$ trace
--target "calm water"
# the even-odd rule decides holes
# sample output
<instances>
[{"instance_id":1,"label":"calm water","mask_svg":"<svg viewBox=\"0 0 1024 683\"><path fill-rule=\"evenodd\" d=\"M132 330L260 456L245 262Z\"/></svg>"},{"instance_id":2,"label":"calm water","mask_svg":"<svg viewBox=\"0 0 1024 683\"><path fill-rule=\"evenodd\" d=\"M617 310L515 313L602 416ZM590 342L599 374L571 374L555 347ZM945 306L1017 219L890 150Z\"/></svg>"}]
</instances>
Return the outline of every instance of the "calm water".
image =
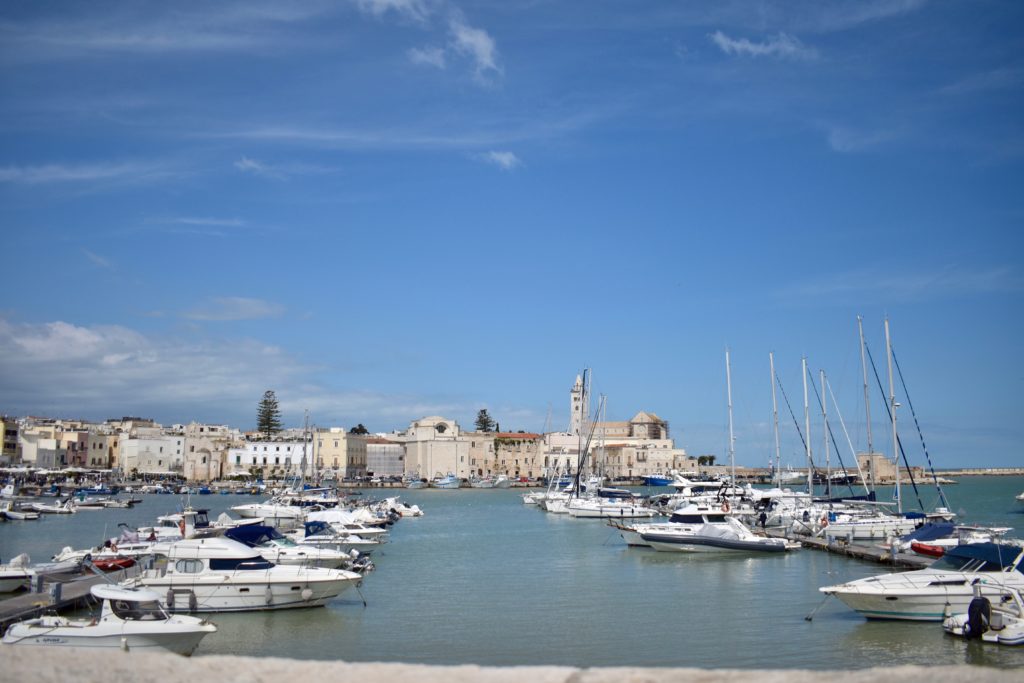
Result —
<instances>
[{"instance_id":1,"label":"calm water","mask_svg":"<svg viewBox=\"0 0 1024 683\"><path fill-rule=\"evenodd\" d=\"M378 569L365 578L361 591L367 607L354 590L322 609L212 615L220 630L205 640L196 653L446 664L471 663L490 665L539 664L586 666L638 665L719 668L851 668L903 664L964 664L1024 668L1024 649L970 643L945 635L938 624L868 622L831 598L809 623L803 618L822 602L817 587L883 572L881 566L809 550L768 557L714 557L628 549L616 533L599 521L574 520L522 505L518 490L402 491L403 500L421 505L427 516L401 521L391 529L392 542L373 553ZM80 547L114 534L118 521L140 524L172 510L179 500L168 496L150 496L134 510L105 510L0 525L0 557L26 552L41 562L65 545ZM946 490L951 506L967 522L1014 526L1024 536L1024 508L1013 497L1024 490L1024 477L966 477ZM210 496L192 499L216 512L251 499L243 496ZM921 492L927 503L935 498L934 488Z\"/></svg>"}]
</instances>

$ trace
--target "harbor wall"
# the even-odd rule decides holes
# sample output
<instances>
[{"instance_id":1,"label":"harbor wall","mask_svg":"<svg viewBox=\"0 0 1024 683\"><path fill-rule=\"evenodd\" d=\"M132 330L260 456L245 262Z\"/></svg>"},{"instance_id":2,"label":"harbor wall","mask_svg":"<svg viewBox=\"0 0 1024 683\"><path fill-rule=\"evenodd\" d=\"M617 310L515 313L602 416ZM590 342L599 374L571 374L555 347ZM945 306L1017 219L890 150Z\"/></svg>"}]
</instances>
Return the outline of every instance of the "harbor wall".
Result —
<instances>
[{"instance_id":1,"label":"harbor wall","mask_svg":"<svg viewBox=\"0 0 1024 683\"><path fill-rule=\"evenodd\" d=\"M379 663L355 663L219 656L185 658L170 654L55 648L3 646L0 650L0 666L5 680L38 683L64 683L68 681L130 681L134 683L166 683L170 680L194 683L280 683L284 681L357 681L365 683L748 683L753 679L761 683L872 683L881 680L891 683L927 681L931 683L1005 683L1008 674L997 669L973 666L921 667L917 666L889 667L846 671L761 670L713 670L674 668L603 668L581 669L569 667L537 666L511 667L443 666ZM1020 675L1011 673L1010 679L1021 680Z\"/></svg>"}]
</instances>

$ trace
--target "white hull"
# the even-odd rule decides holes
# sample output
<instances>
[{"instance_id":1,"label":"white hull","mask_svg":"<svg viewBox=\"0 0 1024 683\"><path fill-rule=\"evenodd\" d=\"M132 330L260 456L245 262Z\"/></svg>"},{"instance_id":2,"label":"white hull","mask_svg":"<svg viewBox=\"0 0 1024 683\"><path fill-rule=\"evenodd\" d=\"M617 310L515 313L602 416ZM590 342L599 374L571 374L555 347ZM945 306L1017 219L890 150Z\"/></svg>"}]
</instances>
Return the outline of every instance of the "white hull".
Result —
<instances>
[{"instance_id":1,"label":"white hull","mask_svg":"<svg viewBox=\"0 0 1024 683\"><path fill-rule=\"evenodd\" d=\"M30 579L30 575L19 576L21 577L0 578L0 593L6 593L13 592L28 584Z\"/></svg>"},{"instance_id":2,"label":"white hull","mask_svg":"<svg viewBox=\"0 0 1024 683\"><path fill-rule=\"evenodd\" d=\"M656 514L654 510L640 506L623 506L611 504L605 505L596 505L576 506L570 503L567 507L567 513L573 517L582 518L650 518Z\"/></svg>"},{"instance_id":3,"label":"white hull","mask_svg":"<svg viewBox=\"0 0 1024 683\"><path fill-rule=\"evenodd\" d=\"M173 616L170 625L163 625L157 632L134 632L137 624L90 625L86 622L58 619L65 625L53 626L54 620L37 619L11 625L3 639L3 644L24 646L120 649L151 651L168 651L187 656L193 653L205 636L214 629L197 627L193 625L183 625L181 631L174 630Z\"/></svg>"},{"instance_id":4,"label":"white hull","mask_svg":"<svg viewBox=\"0 0 1024 683\"><path fill-rule=\"evenodd\" d=\"M262 572L250 570L236 573L229 582L219 575L190 577L185 575L157 577L144 575L133 580L138 584L167 596L167 605L174 611L209 612L271 610L322 606L328 601L336 597L360 578L354 574L336 580L305 582L297 574L292 580L276 581ZM258 574L240 578L239 574Z\"/></svg>"}]
</instances>

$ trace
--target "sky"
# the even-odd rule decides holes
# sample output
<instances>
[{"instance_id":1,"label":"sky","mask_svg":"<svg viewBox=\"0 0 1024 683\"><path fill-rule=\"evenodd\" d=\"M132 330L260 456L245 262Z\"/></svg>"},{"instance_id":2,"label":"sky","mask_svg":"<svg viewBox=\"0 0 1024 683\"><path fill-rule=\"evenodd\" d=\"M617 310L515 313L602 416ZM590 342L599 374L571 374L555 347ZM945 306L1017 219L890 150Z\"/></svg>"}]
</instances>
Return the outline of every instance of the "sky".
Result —
<instances>
[{"instance_id":1,"label":"sky","mask_svg":"<svg viewBox=\"0 0 1024 683\"><path fill-rule=\"evenodd\" d=\"M391 431L429 414L454 418L466 429L485 407L504 430L563 431L569 423L569 390L581 369L592 368L594 395L605 395L607 420L627 420L643 409L667 420L678 447L727 460L729 445L725 351L729 348L736 463L764 467L774 455L769 351L793 413L778 394L782 464L804 466L802 357L819 392L822 370L835 397L827 409L845 463L868 445L857 315L884 387L869 396L875 450L891 453L884 319L908 392L898 387L897 425L912 465L1022 467L1024 371L1020 341L1024 335L1024 5L1014 0L864 0L632 2L353 0L330 2L11 2L0 5L0 238L4 295L0 304L0 413L99 420L133 414L168 424L199 421L252 429L264 390L275 390L286 426L313 424ZM813 458L825 459L824 420L809 388Z\"/></svg>"}]
</instances>

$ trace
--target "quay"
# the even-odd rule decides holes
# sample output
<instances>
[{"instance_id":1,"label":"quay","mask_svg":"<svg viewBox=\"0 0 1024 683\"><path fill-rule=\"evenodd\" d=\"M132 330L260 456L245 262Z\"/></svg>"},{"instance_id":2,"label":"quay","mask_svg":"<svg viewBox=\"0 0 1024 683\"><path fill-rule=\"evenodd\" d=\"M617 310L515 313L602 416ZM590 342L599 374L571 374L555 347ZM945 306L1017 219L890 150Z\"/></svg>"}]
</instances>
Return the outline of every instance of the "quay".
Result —
<instances>
[{"instance_id":1,"label":"quay","mask_svg":"<svg viewBox=\"0 0 1024 683\"><path fill-rule=\"evenodd\" d=\"M3 633L10 624L26 619L37 617L46 613L61 612L87 607L95 602L89 590L94 585L111 581L119 582L138 574L140 569L138 563L132 567L110 572L103 575L91 574L78 575L62 581L53 576L41 575L43 582L42 590L38 592L28 592L0 601L0 633Z\"/></svg>"},{"instance_id":2,"label":"quay","mask_svg":"<svg viewBox=\"0 0 1024 683\"><path fill-rule=\"evenodd\" d=\"M286 680L349 680L373 683L618 683L625 681L642 681L646 683L744 683L753 680L763 683L862 683L884 680L888 683L1000 683L1019 678L1017 674L994 667L958 665L954 666L896 666L834 671L611 667L605 668L583 668L556 666L485 667L474 665L441 666L383 663L355 663L215 655L186 658L171 654L62 648L6 647L4 654L4 673L7 680L40 683L63 683L69 680L119 680L155 683L169 678L197 683L269 683Z\"/></svg>"}]
</instances>

